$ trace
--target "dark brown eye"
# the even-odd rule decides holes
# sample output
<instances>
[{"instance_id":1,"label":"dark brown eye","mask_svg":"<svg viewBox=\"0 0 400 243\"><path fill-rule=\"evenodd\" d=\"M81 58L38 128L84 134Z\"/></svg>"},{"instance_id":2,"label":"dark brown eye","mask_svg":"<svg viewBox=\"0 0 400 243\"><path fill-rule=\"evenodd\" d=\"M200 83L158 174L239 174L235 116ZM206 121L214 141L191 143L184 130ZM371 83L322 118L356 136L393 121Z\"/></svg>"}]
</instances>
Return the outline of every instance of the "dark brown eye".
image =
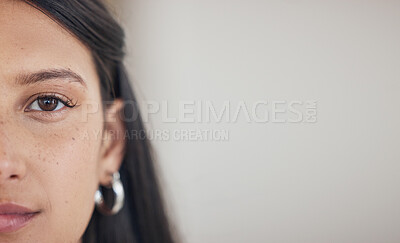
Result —
<instances>
[{"instance_id":1,"label":"dark brown eye","mask_svg":"<svg viewBox=\"0 0 400 243\"><path fill-rule=\"evenodd\" d=\"M66 107L70 108L74 108L76 106L76 102L75 104L68 98L62 95L56 94L43 94L45 95L40 95L24 110L28 112L31 111L42 111L46 112L57 111L62 109Z\"/></svg>"},{"instance_id":2,"label":"dark brown eye","mask_svg":"<svg viewBox=\"0 0 400 243\"><path fill-rule=\"evenodd\" d=\"M45 97L43 98L39 98L37 99L39 108L44 111L52 111L56 109L58 105L59 101L57 99L50 97Z\"/></svg>"},{"instance_id":3,"label":"dark brown eye","mask_svg":"<svg viewBox=\"0 0 400 243\"><path fill-rule=\"evenodd\" d=\"M31 103L27 109L29 111L33 110L40 111L47 111L47 112L60 110L66 106L65 103L58 98L53 96L41 96L43 97L39 97Z\"/></svg>"}]
</instances>

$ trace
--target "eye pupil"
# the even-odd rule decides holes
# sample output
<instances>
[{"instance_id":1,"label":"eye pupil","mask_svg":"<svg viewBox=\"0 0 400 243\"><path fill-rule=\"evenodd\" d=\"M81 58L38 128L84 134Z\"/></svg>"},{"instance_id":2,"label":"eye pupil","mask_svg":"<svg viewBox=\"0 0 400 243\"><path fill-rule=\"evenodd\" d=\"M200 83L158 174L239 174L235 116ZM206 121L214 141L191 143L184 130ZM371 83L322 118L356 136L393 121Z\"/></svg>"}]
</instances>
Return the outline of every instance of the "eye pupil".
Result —
<instances>
[{"instance_id":1,"label":"eye pupil","mask_svg":"<svg viewBox=\"0 0 400 243\"><path fill-rule=\"evenodd\" d=\"M39 98L38 100L38 104L41 109L45 111L52 111L56 108L58 104L58 100L53 98L49 98L48 97L44 98Z\"/></svg>"}]
</instances>

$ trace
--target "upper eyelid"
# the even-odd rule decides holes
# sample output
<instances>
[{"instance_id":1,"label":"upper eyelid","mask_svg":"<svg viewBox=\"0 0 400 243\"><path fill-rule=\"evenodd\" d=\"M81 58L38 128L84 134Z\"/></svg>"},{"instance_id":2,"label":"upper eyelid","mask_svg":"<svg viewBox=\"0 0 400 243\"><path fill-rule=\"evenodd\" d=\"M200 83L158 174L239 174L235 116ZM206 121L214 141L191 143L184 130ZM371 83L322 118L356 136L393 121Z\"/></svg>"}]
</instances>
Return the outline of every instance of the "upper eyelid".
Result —
<instances>
[{"instance_id":1,"label":"upper eyelid","mask_svg":"<svg viewBox=\"0 0 400 243\"><path fill-rule=\"evenodd\" d=\"M41 93L36 93L28 97L25 102L27 102L33 98L31 97L35 97L35 99L31 101L33 101L37 99L38 97L43 96L51 96L53 95L57 97L58 99L58 96L65 97L68 99L70 99L70 98L64 95L60 94L56 92L39 92Z\"/></svg>"},{"instance_id":2,"label":"upper eyelid","mask_svg":"<svg viewBox=\"0 0 400 243\"><path fill-rule=\"evenodd\" d=\"M39 94L36 98L35 100L36 100L40 98L44 98L49 97L57 99L63 102L68 103L68 102L73 103L72 99L68 98L67 96L54 93L46 94L47 93L43 94Z\"/></svg>"}]
</instances>

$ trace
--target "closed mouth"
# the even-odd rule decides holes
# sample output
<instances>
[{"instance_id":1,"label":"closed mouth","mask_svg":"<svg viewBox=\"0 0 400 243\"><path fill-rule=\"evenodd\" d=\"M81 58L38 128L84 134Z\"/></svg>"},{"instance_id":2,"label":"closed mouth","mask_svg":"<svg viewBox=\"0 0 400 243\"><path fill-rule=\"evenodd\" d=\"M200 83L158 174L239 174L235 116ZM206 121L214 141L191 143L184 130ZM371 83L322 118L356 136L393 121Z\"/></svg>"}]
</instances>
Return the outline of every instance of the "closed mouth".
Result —
<instances>
[{"instance_id":1,"label":"closed mouth","mask_svg":"<svg viewBox=\"0 0 400 243\"><path fill-rule=\"evenodd\" d=\"M9 203L0 204L0 233L7 233L16 231L24 227L30 223L34 217L38 215L41 211L35 211L17 204Z\"/></svg>"},{"instance_id":2,"label":"closed mouth","mask_svg":"<svg viewBox=\"0 0 400 243\"><path fill-rule=\"evenodd\" d=\"M22 228L31 222L31 221L35 216L39 214L39 212L35 212L33 213L12 213L0 214L0 233L14 232Z\"/></svg>"}]
</instances>

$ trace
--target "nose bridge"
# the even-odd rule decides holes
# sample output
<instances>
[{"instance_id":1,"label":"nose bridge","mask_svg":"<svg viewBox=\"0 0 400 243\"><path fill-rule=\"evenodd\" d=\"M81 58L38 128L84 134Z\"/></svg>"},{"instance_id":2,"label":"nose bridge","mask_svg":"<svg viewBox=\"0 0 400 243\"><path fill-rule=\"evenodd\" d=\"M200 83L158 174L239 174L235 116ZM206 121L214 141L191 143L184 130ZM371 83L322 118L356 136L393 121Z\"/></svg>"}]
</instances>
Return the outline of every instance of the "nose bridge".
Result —
<instances>
[{"instance_id":1,"label":"nose bridge","mask_svg":"<svg viewBox=\"0 0 400 243\"><path fill-rule=\"evenodd\" d=\"M10 142L10 139L7 131L8 127L5 116L7 114L2 114L4 113L0 111L0 152L2 153L6 150L7 144L11 143Z\"/></svg>"},{"instance_id":2,"label":"nose bridge","mask_svg":"<svg viewBox=\"0 0 400 243\"><path fill-rule=\"evenodd\" d=\"M23 178L25 175L25 166L18 155L18 149L23 146L19 146L22 141L18 141L16 134L15 134L18 130L13 121L13 114L12 109L13 99L13 93L12 86L10 86L13 77L9 70L9 64L2 62L8 58L4 57L0 51L1 60L0 61L0 86L1 84L0 93L0 163L0 187L7 181L18 178Z\"/></svg>"},{"instance_id":3,"label":"nose bridge","mask_svg":"<svg viewBox=\"0 0 400 243\"><path fill-rule=\"evenodd\" d=\"M0 150L1 152L6 149L7 145L8 145L11 143L10 134L10 125L11 121L7 120L9 119L7 112L0 110Z\"/></svg>"}]
</instances>

